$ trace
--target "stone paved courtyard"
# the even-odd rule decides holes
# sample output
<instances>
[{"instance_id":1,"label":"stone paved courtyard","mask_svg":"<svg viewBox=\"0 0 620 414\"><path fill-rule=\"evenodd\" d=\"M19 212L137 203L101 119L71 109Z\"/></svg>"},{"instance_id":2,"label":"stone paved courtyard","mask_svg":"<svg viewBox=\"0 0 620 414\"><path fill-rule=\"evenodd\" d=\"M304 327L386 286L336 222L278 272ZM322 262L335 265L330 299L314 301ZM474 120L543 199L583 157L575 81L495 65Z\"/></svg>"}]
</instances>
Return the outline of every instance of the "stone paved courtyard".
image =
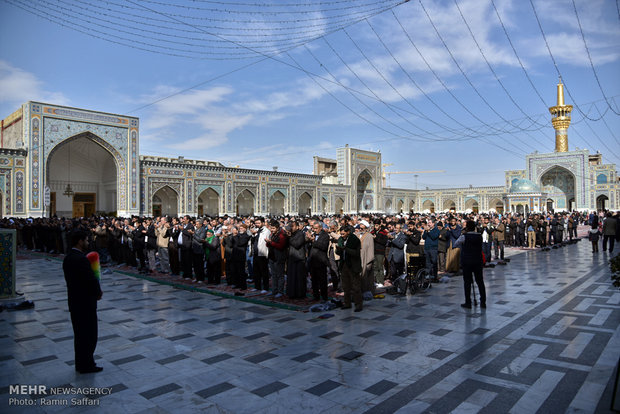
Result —
<instances>
[{"instance_id":1,"label":"stone paved courtyard","mask_svg":"<svg viewBox=\"0 0 620 414\"><path fill-rule=\"evenodd\" d=\"M60 261L41 258L18 260L18 290L37 305L34 309L0 313L0 412L62 412L68 409L62 406L9 407L9 384L87 387L112 387L112 393L89 401L98 405L72 407L71 412L149 413L184 412L240 413L431 413L464 412L513 413L609 412L613 382L620 352L620 292L611 286L607 252L592 256L588 241L547 252L523 251L513 255L509 265L484 270L489 300L487 311L462 309L462 277L453 278L448 284L437 284L426 294L404 297L393 297L367 302L362 313L335 309L329 319L317 318L323 313L305 313L254 304L166 286L116 273L102 276L103 299L99 304L99 340L96 354L103 373L80 375L74 371L72 333L66 301L66 291ZM50 400L69 400L82 395L49 396Z\"/></svg>"}]
</instances>

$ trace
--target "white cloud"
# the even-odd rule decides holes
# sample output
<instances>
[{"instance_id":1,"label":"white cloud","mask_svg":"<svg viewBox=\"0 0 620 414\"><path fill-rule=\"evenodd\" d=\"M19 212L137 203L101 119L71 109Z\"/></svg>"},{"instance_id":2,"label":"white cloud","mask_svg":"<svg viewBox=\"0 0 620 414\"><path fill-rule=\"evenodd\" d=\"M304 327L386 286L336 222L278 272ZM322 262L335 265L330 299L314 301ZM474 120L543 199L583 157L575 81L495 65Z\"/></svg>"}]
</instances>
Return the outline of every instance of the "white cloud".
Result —
<instances>
[{"instance_id":1,"label":"white cloud","mask_svg":"<svg viewBox=\"0 0 620 414\"><path fill-rule=\"evenodd\" d=\"M44 89L44 82L37 78L34 74L13 66L6 61L0 60L0 92L0 103L17 104L21 104L30 100L48 102L53 102L56 104L65 105L70 102L62 93L48 91Z\"/></svg>"}]
</instances>

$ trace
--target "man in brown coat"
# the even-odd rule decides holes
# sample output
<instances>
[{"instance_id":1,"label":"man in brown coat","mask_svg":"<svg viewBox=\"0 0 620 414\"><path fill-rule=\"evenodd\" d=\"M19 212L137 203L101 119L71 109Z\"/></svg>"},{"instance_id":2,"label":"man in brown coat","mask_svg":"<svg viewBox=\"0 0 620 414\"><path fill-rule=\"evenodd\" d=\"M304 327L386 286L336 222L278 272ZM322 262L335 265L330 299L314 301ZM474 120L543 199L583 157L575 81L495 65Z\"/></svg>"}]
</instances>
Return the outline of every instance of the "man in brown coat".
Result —
<instances>
[{"instance_id":1,"label":"man in brown coat","mask_svg":"<svg viewBox=\"0 0 620 414\"><path fill-rule=\"evenodd\" d=\"M505 230L505 226L503 222L499 218L495 218L495 229L493 233L493 240L495 256L495 260L501 259L503 262L504 258L504 252Z\"/></svg>"}]
</instances>

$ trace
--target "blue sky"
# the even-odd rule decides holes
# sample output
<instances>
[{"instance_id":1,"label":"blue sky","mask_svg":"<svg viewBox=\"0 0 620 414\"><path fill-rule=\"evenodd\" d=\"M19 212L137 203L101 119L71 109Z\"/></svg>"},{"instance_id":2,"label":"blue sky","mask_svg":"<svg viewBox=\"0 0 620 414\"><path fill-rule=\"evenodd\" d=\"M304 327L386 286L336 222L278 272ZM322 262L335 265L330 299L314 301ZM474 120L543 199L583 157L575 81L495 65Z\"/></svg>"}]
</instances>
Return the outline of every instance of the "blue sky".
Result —
<instances>
[{"instance_id":1,"label":"blue sky","mask_svg":"<svg viewBox=\"0 0 620 414\"><path fill-rule=\"evenodd\" d=\"M268 2L253 0L222 1L92 0L0 0L0 116L8 116L22 103L32 100L140 117L141 123L141 153L211 160L241 167L312 173L312 155L335 158L337 148L346 145L380 151L389 171L442 170L446 173L420 175L417 185L433 187L504 184L504 170L523 168L526 153L554 151L554 133L547 108L555 104L558 70L567 88L566 103L575 105L568 146L603 152L605 162L620 164L620 14L617 2L610 0L441 0L413 0L402 3L392 0L287 0ZM390 181L392 187L414 188L412 175L393 175Z\"/></svg>"}]
</instances>

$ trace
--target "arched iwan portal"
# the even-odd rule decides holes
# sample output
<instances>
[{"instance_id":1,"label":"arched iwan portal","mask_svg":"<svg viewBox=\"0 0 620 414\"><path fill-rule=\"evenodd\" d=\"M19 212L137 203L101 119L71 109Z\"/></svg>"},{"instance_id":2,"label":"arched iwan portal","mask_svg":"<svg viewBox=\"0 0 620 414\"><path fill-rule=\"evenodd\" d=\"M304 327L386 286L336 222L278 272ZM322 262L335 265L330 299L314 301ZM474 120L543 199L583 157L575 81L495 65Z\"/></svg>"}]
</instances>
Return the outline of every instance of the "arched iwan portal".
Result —
<instances>
[{"instance_id":1,"label":"arched iwan portal","mask_svg":"<svg viewBox=\"0 0 620 414\"><path fill-rule=\"evenodd\" d=\"M434 213L435 211L435 207L434 202L430 200L426 200L423 204L423 211L427 211L427 209L430 213Z\"/></svg>"},{"instance_id":2,"label":"arched iwan portal","mask_svg":"<svg viewBox=\"0 0 620 414\"><path fill-rule=\"evenodd\" d=\"M305 192L300 195L298 202L298 206L299 214L302 215L311 215L312 213L311 214L312 197L306 192Z\"/></svg>"},{"instance_id":3,"label":"arched iwan portal","mask_svg":"<svg viewBox=\"0 0 620 414\"><path fill-rule=\"evenodd\" d=\"M220 201L219 194L215 190L211 188L207 188L202 192L198 198L198 215L202 216L206 215L212 217L217 217L219 214L219 207Z\"/></svg>"},{"instance_id":4,"label":"arched iwan portal","mask_svg":"<svg viewBox=\"0 0 620 414\"><path fill-rule=\"evenodd\" d=\"M60 144L50 152L47 163L48 181L52 195L55 199L55 210L50 213L68 217L87 217L97 212L108 213L117 211L117 166L112 154L90 138L83 135L75 138L71 138ZM75 194L72 198L62 194L69 183Z\"/></svg>"},{"instance_id":5,"label":"arched iwan portal","mask_svg":"<svg viewBox=\"0 0 620 414\"><path fill-rule=\"evenodd\" d=\"M249 190L245 189L237 196L236 205L236 211L237 215L242 216L249 216L254 214L255 197Z\"/></svg>"},{"instance_id":6,"label":"arched iwan portal","mask_svg":"<svg viewBox=\"0 0 620 414\"><path fill-rule=\"evenodd\" d=\"M178 195L175 190L168 186L164 186L155 192L152 199L152 213L153 217L166 216L178 216Z\"/></svg>"},{"instance_id":7,"label":"arched iwan portal","mask_svg":"<svg viewBox=\"0 0 620 414\"><path fill-rule=\"evenodd\" d=\"M541 190L543 193L547 193L548 197L554 201L554 209L559 210L567 210L571 207L569 204L569 200L575 198L575 176L568 170L560 166L556 166L551 168L541 176Z\"/></svg>"}]
</instances>

